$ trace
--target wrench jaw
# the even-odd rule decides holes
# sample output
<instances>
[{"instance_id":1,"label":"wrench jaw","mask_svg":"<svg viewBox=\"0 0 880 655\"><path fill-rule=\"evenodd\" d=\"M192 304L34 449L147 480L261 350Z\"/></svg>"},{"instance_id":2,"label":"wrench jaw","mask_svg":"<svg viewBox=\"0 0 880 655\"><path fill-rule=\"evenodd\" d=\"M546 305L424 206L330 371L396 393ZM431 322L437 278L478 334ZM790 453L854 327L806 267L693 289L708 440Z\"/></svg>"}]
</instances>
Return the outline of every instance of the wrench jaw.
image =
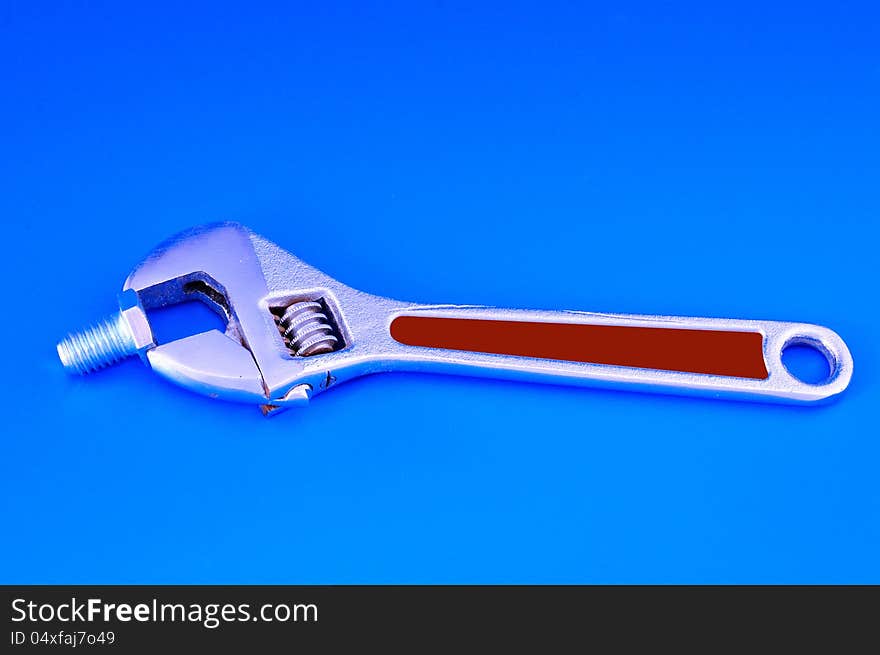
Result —
<instances>
[{"instance_id":1,"label":"wrench jaw","mask_svg":"<svg viewBox=\"0 0 880 655\"><path fill-rule=\"evenodd\" d=\"M248 350L217 330L212 330L158 346L147 353L148 362L153 370L173 382L198 393L214 398L243 402L258 403L266 401L261 374Z\"/></svg>"},{"instance_id":2,"label":"wrench jaw","mask_svg":"<svg viewBox=\"0 0 880 655\"><path fill-rule=\"evenodd\" d=\"M183 232L161 244L136 267L126 280L120 300L123 316L130 316L140 335L139 351L143 359L153 370L176 384L213 398L258 404L268 416L283 408L307 403L314 390L323 390L316 375L306 373L305 357L295 357L279 329L277 310L294 301L306 302L332 295L327 287L331 279L240 225L233 223L217 223ZM146 311L193 300L204 302L226 321L226 331L212 330L158 345L153 338ZM333 321L342 321L334 303Z\"/></svg>"}]
</instances>

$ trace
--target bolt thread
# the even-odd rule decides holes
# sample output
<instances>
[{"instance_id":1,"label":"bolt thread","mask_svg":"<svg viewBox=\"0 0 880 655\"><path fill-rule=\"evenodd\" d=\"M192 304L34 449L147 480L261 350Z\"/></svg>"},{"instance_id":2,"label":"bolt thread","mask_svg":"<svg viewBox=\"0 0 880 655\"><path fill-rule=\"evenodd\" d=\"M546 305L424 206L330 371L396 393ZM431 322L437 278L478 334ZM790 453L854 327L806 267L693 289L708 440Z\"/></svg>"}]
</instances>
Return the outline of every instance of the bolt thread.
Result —
<instances>
[{"instance_id":1,"label":"bolt thread","mask_svg":"<svg viewBox=\"0 0 880 655\"><path fill-rule=\"evenodd\" d=\"M123 320L121 314L118 313L82 331L70 334L57 345L58 355L65 368L69 371L84 375L117 362L136 353L137 349L128 324Z\"/></svg>"}]
</instances>

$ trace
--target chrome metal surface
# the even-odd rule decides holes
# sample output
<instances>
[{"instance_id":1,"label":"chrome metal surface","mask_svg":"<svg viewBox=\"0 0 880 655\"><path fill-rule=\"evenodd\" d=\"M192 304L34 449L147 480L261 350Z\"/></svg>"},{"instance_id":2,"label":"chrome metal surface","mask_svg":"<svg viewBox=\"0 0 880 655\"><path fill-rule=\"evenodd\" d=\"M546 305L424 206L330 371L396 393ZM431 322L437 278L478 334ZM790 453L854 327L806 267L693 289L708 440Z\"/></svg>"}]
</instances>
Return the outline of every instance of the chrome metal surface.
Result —
<instances>
[{"instance_id":1,"label":"chrome metal surface","mask_svg":"<svg viewBox=\"0 0 880 655\"><path fill-rule=\"evenodd\" d=\"M117 356L139 352L150 367L171 381L208 396L258 404L268 416L286 407L307 403L310 398L356 376L393 370L430 371L568 384L777 402L812 403L836 397L848 386L853 370L852 358L843 340L833 330L812 324L772 321L512 309L450 305L421 305L367 294L342 284L237 223L219 223L188 230L163 243L135 268L124 283L120 318L108 328L62 341L58 352L67 367L81 371L109 362ZM755 332L762 335L766 380L403 345L391 338L390 323L401 315L494 320ZM226 320L225 331L212 330L165 344L155 344L145 311L194 299L204 301ZM829 361L830 374L823 384L810 384L793 377L782 363L782 351L791 344L807 344L821 351Z\"/></svg>"}]
</instances>

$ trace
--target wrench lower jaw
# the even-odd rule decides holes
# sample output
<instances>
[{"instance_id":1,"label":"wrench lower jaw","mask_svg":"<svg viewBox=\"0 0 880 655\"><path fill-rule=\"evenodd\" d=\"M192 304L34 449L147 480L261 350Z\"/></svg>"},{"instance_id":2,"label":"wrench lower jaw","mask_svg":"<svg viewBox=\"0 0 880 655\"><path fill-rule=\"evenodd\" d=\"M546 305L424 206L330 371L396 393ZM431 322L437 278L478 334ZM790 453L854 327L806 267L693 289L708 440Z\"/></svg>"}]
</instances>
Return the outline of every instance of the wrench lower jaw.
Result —
<instances>
[{"instance_id":1,"label":"wrench lower jaw","mask_svg":"<svg viewBox=\"0 0 880 655\"><path fill-rule=\"evenodd\" d=\"M265 403L266 399L262 378L250 352L238 343L216 329L155 347L148 351L146 357L153 370L174 383L196 392L214 398L257 404Z\"/></svg>"}]
</instances>

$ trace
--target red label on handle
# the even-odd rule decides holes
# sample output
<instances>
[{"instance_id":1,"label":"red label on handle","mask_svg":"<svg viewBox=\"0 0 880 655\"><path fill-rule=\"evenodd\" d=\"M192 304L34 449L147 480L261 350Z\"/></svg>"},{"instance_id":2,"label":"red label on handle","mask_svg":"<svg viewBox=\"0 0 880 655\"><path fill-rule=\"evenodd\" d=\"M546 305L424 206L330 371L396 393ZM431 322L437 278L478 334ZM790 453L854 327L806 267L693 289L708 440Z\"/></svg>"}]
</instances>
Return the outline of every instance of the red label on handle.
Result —
<instances>
[{"instance_id":1,"label":"red label on handle","mask_svg":"<svg viewBox=\"0 0 880 655\"><path fill-rule=\"evenodd\" d=\"M726 331L669 328L471 319L424 316L399 316L392 321L390 329L392 337L401 344L443 349L620 366L758 379L766 379L768 375L763 355L763 336L756 332Z\"/></svg>"}]
</instances>

